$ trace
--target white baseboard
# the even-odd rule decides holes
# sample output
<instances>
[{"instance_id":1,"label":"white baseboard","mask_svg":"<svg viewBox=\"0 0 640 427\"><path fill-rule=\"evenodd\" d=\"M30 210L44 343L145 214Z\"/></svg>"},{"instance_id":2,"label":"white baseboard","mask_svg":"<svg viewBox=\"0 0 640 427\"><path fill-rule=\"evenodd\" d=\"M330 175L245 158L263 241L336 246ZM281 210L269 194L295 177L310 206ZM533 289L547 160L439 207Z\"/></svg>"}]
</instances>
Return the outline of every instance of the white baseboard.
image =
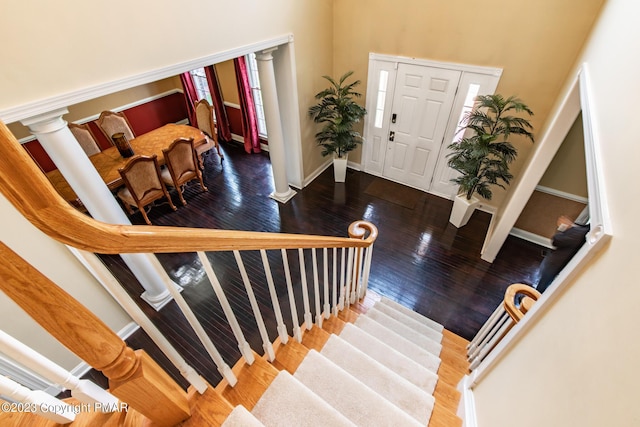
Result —
<instances>
[{"instance_id":1,"label":"white baseboard","mask_svg":"<svg viewBox=\"0 0 640 427\"><path fill-rule=\"evenodd\" d=\"M511 235L547 248L552 249L555 247L552 244L551 239L520 229L513 227L509 234Z\"/></svg>"},{"instance_id":2,"label":"white baseboard","mask_svg":"<svg viewBox=\"0 0 640 427\"><path fill-rule=\"evenodd\" d=\"M462 419L462 427L477 427L477 422L475 404L473 393L473 391L470 386L471 381L469 376L467 374L459 383L457 387L458 391L461 393L461 397L456 415Z\"/></svg>"}]
</instances>

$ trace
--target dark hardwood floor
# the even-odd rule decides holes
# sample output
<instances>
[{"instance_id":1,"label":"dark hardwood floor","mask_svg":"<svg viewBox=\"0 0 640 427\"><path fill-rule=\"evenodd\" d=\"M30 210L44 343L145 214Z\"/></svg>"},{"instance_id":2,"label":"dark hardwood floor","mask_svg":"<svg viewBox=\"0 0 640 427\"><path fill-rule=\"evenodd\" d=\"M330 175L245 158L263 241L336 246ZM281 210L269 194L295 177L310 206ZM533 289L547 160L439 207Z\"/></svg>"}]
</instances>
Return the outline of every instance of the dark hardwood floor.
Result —
<instances>
[{"instance_id":1,"label":"dark hardwood floor","mask_svg":"<svg viewBox=\"0 0 640 427\"><path fill-rule=\"evenodd\" d=\"M213 151L206 159L205 183L210 192L203 192L195 182L185 190L186 207L180 206L177 195L173 194L178 210L174 213L167 204L154 206L148 214L153 224L192 227L346 236L349 223L360 218L370 221L380 229L374 248L369 288L386 296L440 323L449 330L470 340L501 301L508 285L517 282L535 283L543 247L510 236L493 264L480 260L480 252L490 219L487 213L475 212L467 225L459 230L447 222L453 202L360 172L348 170L346 183L334 183L330 167L285 205L268 198L273 189L268 153L247 155L238 144L223 144L224 161L222 165ZM198 317L227 362L231 365L239 358L239 352L224 316L196 254L158 254L159 258L169 275L184 288L182 294ZM143 289L117 256L101 256L105 263L144 310L194 368L213 384L219 382L220 376L173 301L157 313L139 298ZM252 348L260 354L262 348L242 282L228 266L236 264L231 253L209 253L210 258ZM144 348L182 384L187 384L142 331L138 330L127 341L132 348ZM266 286L255 285L254 289L268 326L270 338L275 339L275 322ZM264 276L258 253L243 254L250 277ZM279 296L288 327L290 322L286 292ZM135 225L144 223L139 213L130 218ZM91 372L90 377L95 379L100 376ZM279 290L285 285L277 283Z\"/></svg>"}]
</instances>

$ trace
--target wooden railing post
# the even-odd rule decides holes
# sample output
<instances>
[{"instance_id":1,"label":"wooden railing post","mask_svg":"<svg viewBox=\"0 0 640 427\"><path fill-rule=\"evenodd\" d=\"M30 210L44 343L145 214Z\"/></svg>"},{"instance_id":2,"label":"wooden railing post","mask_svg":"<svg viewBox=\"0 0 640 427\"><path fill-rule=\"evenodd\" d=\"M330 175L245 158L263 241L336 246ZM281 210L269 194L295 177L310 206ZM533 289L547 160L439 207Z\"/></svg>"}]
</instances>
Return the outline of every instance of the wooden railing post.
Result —
<instances>
[{"instance_id":1,"label":"wooden railing post","mask_svg":"<svg viewBox=\"0 0 640 427\"><path fill-rule=\"evenodd\" d=\"M145 416L159 426L172 426L189 417L190 413L186 393L143 351L134 351L90 311L5 245L0 242L0 289L12 299L46 330L71 351L94 368L103 372L109 380L111 393Z\"/></svg>"}]
</instances>

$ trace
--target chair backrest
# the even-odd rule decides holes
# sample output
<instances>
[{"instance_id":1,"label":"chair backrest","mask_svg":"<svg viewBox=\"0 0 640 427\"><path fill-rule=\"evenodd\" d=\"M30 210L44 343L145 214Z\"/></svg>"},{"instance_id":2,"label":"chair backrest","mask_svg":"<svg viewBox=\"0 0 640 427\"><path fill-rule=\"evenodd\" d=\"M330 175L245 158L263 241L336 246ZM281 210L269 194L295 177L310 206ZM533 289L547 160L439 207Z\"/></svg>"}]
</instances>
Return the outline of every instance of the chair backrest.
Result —
<instances>
[{"instance_id":1,"label":"chair backrest","mask_svg":"<svg viewBox=\"0 0 640 427\"><path fill-rule=\"evenodd\" d=\"M118 170L126 186L129 190L133 198L140 204L145 205L165 195L166 190L160 176L160 170L157 159L157 155L151 156L136 155L122 168Z\"/></svg>"},{"instance_id":2,"label":"chair backrest","mask_svg":"<svg viewBox=\"0 0 640 427\"><path fill-rule=\"evenodd\" d=\"M215 128L214 119L214 110L213 108L206 99L202 99L196 102L195 109L198 128L215 141L217 141L217 132Z\"/></svg>"},{"instance_id":3,"label":"chair backrest","mask_svg":"<svg viewBox=\"0 0 640 427\"><path fill-rule=\"evenodd\" d=\"M99 153L101 150L93 133L90 128L88 124L81 124L69 123L68 126L72 133L75 137L87 155L88 156Z\"/></svg>"},{"instance_id":4,"label":"chair backrest","mask_svg":"<svg viewBox=\"0 0 640 427\"><path fill-rule=\"evenodd\" d=\"M130 140L135 138L135 135L131 126L125 114L121 112L103 111L100 115L97 121L98 126L102 131L108 140L112 142L111 136L116 133L123 132L126 138Z\"/></svg>"},{"instance_id":5,"label":"chair backrest","mask_svg":"<svg viewBox=\"0 0 640 427\"><path fill-rule=\"evenodd\" d=\"M199 171L197 156L194 147L194 138L178 138L166 149L163 150L165 162L175 184L178 186L192 179L196 178Z\"/></svg>"}]
</instances>

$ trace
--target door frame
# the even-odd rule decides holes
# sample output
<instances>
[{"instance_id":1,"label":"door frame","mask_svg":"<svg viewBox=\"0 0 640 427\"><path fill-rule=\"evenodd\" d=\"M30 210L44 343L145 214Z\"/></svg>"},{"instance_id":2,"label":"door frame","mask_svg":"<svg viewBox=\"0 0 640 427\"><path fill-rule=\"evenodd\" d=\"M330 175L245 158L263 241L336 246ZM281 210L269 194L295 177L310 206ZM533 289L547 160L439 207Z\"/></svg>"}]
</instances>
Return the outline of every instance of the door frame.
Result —
<instances>
[{"instance_id":1,"label":"door frame","mask_svg":"<svg viewBox=\"0 0 640 427\"><path fill-rule=\"evenodd\" d=\"M435 168L432 183L440 182L435 189L433 184L427 192L444 198L453 199L458 188L448 180L454 176L455 172L445 164L448 151L444 142L452 140L456 129L458 119L464 103L464 99L470 84L480 84L479 94L490 94L494 93L502 73L502 69L498 68L465 64L436 61L432 60L374 53L369 53L369 59L366 98L366 108L368 112L364 120L362 168L364 172L377 176L382 176L389 132L391 110L395 93L395 84L398 65L402 63L420 66L453 70L462 72L458 89L454 99L450 117L455 117L456 121L449 118ZM374 127L378 100L378 92L381 71L388 71L388 77L386 96L383 108L382 127Z\"/></svg>"}]
</instances>

